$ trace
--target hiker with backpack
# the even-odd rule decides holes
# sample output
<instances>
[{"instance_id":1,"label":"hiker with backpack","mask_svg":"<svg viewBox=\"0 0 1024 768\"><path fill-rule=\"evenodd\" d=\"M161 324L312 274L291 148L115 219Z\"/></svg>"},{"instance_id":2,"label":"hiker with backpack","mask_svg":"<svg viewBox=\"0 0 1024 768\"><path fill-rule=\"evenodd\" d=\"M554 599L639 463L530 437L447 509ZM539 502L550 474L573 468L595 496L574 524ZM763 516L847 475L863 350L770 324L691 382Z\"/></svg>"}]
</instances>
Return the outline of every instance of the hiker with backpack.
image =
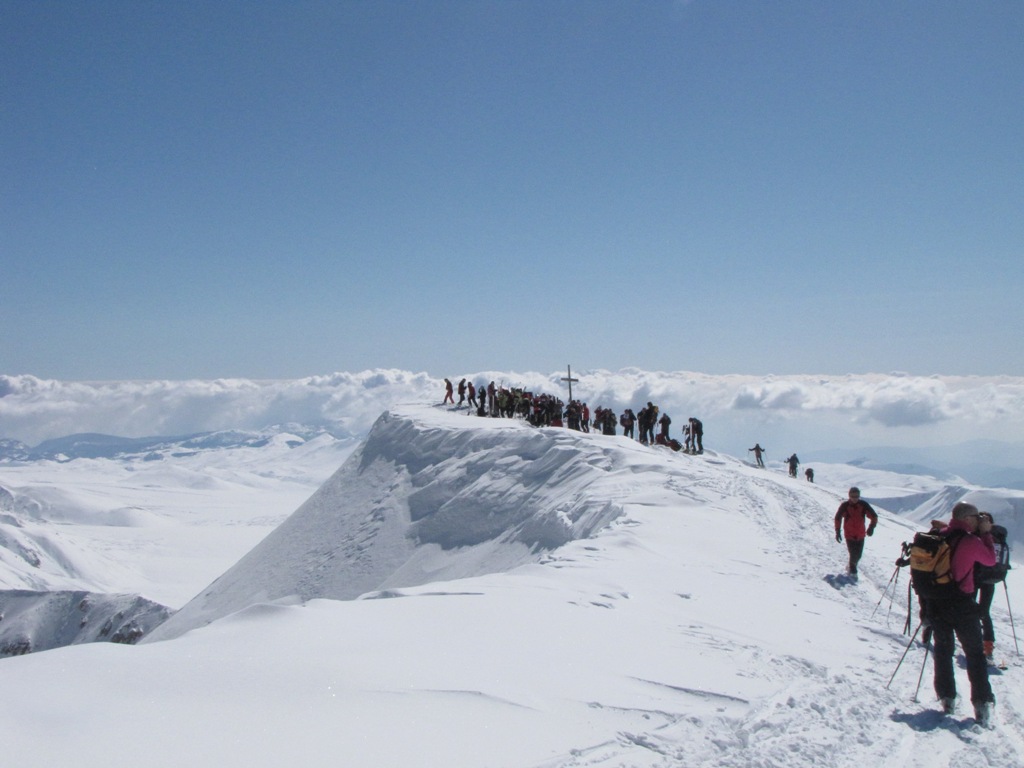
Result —
<instances>
[{"instance_id":1,"label":"hiker with backpack","mask_svg":"<svg viewBox=\"0 0 1024 768\"><path fill-rule=\"evenodd\" d=\"M668 444L669 440L669 430L671 422L671 419L667 413L663 413L658 422L660 426L660 435L662 444Z\"/></svg>"},{"instance_id":2,"label":"hiker with backpack","mask_svg":"<svg viewBox=\"0 0 1024 768\"><path fill-rule=\"evenodd\" d=\"M842 543L845 534L849 556L848 573L852 576L857 576L857 567L862 555L866 536L872 536L878 519L876 513L868 503L861 499L859 487L851 487L848 492L848 499L840 504L834 518L835 534L837 543Z\"/></svg>"},{"instance_id":3,"label":"hiker with backpack","mask_svg":"<svg viewBox=\"0 0 1024 768\"><path fill-rule=\"evenodd\" d=\"M949 566L945 584L938 584L925 595L918 589L925 618L931 628L934 645L934 689L944 712L953 714L956 703L956 687L954 675L955 639L959 641L965 655L976 721L988 726L995 700L988 677L988 664L984 652L980 608L974 598L975 588L975 566L992 567L997 561L990 518L983 518L975 505L959 501L953 508L950 523L938 534L949 547Z\"/></svg>"},{"instance_id":4,"label":"hiker with backpack","mask_svg":"<svg viewBox=\"0 0 1024 768\"><path fill-rule=\"evenodd\" d=\"M631 438L634 438L634 433L636 421L636 416L631 409L626 409L620 417L619 421L623 429L623 436Z\"/></svg>"}]
</instances>

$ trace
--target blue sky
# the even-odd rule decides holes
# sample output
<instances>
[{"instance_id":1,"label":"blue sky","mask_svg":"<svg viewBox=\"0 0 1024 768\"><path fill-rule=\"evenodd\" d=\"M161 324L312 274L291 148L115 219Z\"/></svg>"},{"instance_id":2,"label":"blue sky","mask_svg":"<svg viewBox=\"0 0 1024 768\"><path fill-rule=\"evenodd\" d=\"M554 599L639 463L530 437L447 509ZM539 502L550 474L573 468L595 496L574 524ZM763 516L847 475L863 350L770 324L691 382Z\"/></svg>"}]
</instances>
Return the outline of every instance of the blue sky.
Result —
<instances>
[{"instance_id":1,"label":"blue sky","mask_svg":"<svg viewBox=\"0 0 1024 768\"><path fill-rule=\"evenodd\" d=\"M1024 375L1024 5L1019 2L236 2L0 2L0 265L4 288L0 372L72 379L288 377L386 366L447 376L477 370L646 369L750 374L904 372L919 374Z\"/></svg>"}]
</instances>

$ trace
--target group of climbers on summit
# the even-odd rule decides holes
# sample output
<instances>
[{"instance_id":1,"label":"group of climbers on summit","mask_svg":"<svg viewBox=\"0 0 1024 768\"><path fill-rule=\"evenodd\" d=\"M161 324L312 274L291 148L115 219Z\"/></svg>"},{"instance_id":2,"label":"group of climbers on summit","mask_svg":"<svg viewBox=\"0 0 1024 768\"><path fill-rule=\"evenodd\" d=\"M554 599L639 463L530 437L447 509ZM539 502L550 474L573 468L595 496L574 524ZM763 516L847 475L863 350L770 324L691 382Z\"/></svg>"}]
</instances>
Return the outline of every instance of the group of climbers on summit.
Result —
<instances>
[{"instance_id":1,"label":"group of climbers on summit","mask_svg":"<svg viewBox=\"0 0 1024 768\"><path fill-rule=\"evenodd\" d=\"M452 404L456 409L466 407L481 417L521 417L534 426L562 426L584 432L590 432L591 428L603 435L616 435L618 426L622 428L622 435L633 438L646 445L664 445L673 449L696 454L703 453L703 422L695 417L690 417L682 428L683 442L673 439L670 434L671 418L650 401L636 413L629 407L618 417L613 409L600 406L592 411L586 402L573 399L566 405L560 398L546 394L537 394L520 387L506 387L493 382L476 384L463 377L456 387L449 378L444 378L445 393L442 405ZM456 391L460 399L455 402ZM634 436L639 427L639 437Z\"/></svg>"}]
</instances>

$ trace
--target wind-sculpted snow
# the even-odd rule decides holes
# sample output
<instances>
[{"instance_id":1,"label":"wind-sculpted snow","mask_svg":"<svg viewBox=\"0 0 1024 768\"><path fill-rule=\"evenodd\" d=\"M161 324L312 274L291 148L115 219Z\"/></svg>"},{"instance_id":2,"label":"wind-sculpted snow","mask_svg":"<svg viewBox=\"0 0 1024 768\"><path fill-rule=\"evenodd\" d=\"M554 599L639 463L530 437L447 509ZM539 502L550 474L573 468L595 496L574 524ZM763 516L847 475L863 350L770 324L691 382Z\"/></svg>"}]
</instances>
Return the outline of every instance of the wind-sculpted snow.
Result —
<instances>
[{"instance_id":1,"label":"wind-sculpted snow","mask_svg":"<svg viewBox=\"0 0 1024 768\"><path fill-rule=\"evenodd\" d=\"M426 423L417 408L381 415L362 447L301 507L257 547L152 635L152 640L169 638L252 604L288 598L353 599L373 590L413 586L440 579L463 578L511 568L540 559L545 553L576 539L588 538L620 514L622 509L597 490L611 463L606 456L620 441L596 437L587 441L563 429L535 429L518 420L467 421L465 413L429 412Z\"/></svg>"}]
</instances>

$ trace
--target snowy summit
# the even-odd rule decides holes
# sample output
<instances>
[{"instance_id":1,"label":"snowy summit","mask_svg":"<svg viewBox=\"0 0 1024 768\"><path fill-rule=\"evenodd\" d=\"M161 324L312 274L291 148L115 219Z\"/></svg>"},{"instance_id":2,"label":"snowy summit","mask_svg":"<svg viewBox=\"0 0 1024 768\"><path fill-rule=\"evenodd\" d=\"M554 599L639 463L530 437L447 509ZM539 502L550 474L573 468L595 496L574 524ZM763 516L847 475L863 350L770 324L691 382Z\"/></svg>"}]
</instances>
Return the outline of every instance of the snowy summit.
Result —
<instances>
[{"instance_id":1,"label":"snowy summit","mask_svg":"<svg viewBox=\"0 0 1024 768\"><path fill-rule=\"evenodd\" d=\"M998 701L993 730L980 730L968 716L944 717L933 703L928 665L917 702L913 700L925 649L913 644L888 690L887 685L908 644L906 575L894 577L894 561L917 525L888 510L878 499L925 499L943 485L894 488L890 473L873 495L870 471L839 465L819 465L814 484L710 450L696 457L615 437L470 416L461 411L409 404L387 411L344 465L284 522L139 645L84 644L2 661L5 695L0 713L6 748L20 764L106 766L122 757L136 765L305 765L575 768L586 766L920 766L1024 764L1023 700L1008 613L996 605L997 634L1010 667L991 676ZM833 539L832 517L849 484L856 481L881 515L877 533L868 541L858 583L845 578L846 549ZM1001 522L1015 528L1015 503Z\"/></svg>"}]
</instances>

